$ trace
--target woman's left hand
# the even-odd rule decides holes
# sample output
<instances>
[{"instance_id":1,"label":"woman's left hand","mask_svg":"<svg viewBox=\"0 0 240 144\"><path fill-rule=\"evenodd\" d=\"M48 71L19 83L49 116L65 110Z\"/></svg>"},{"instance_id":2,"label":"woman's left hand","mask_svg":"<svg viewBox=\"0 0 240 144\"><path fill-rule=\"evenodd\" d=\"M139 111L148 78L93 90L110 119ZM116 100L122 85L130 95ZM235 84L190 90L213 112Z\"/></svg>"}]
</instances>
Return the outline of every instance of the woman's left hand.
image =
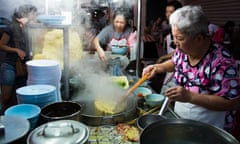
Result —
<instances>
[{"instance_id":1,"label":"woman's left hand","mask_svg":"<svg viewBox=\"0 0 240 144\"><path fill-rule=\"evenodd\" d=\"M165 93L165 97L166 95L169 99L169 100L173 101L188 102L191 100L191 92L188 90L181 86L176 86L172 87L166 90Z\"/></svg>"},{"instance_id":2,"label":"woman's left hand","mask_svg":"<svg viewBox=\"0 0 240 144\"><path fill-rule=\"evenodd\" d=\"M18 56L22 61L25 57L26 55L26 53L24 51L19 48L17 48L15 49Z\"/></svg>"}]
</instances>

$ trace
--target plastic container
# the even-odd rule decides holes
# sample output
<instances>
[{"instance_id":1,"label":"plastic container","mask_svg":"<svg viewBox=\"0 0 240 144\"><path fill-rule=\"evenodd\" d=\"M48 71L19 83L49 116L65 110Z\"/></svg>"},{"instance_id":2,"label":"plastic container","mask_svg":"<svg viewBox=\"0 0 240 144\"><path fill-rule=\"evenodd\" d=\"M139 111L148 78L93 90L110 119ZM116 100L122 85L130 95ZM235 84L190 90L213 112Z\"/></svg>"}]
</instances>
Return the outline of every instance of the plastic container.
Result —
<instances>
[{"instance_id":1,"label":"plastic container","mask_svg":"<svg viewBox=\"0 0 240 144\"><path fill-rule=\"evenodd\" d=\"M34 129L36 127L39 117L41 110L42 109L38 106L33 104L20 104L12 106L7 109L6 110L4 114L6 115L4 116L14 116L21 117L25 119L29 120L30 124L30 129Z\"/></svg>"},{"instance_id":2,"label":"plastic container","mask_svg":"<svg viewBox=\"0 0 240 144\"><path fill-rule=\"evenodd\" d=\"M33 104L37 105L41 108L46 105L49 104L60 101L58 99L56 88L57 87L55 87L51 85L39 84L35 84L37 85L32 85L26 86L19 88L16 90L17 96L17 100L19 104Z\"/></svg>"}]
</instances>

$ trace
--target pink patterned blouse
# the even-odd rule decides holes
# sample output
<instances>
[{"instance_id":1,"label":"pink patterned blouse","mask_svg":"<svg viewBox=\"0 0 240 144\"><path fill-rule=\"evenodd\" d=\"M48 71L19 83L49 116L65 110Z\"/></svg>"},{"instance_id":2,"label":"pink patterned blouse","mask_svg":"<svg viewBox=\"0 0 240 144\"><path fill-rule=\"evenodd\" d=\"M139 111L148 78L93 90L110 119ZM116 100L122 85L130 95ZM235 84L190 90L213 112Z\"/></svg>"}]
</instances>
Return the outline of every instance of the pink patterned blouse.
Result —
<instances>
[{"instance_id":1,"label":"pink patterned blouse","mask_svg":"<svg viewBox=\"0 0 240 144\"><path fill-rule=\"evenodd\" d=\"M234 59L230 54L228 50L219 45L212 45L204 57L197 65L193 66L189 64L188 56L177 49L172 59L175 64L175 77L177 85L183 86L187 89L191 91L203 94L208 94L217 95L223 97L227 99L232 99L236 98L240 96L240 80L237 68L237 65ZM225 126L230 127L232 126L232 120L235 113L230 111L226 116L225 121Z\"/></svg>"}]
</instances>

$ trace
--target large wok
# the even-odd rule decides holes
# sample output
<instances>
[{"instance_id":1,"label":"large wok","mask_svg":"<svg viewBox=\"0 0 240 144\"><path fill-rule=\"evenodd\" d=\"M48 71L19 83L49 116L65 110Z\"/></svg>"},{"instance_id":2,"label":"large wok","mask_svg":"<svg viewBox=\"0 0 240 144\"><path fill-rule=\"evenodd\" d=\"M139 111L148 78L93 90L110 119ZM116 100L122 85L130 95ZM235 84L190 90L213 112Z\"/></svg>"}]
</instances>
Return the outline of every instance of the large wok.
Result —
<instances>
[{"instance_id":1,"label":"large wok","mask_svg":"<svg viewBox=\"0 0 240 144\"><path fill-rule=\"evenodd\" d=\"M140 136L140 144L160 144L158 143L165 144L217 144L239 144L239 143L234 137L223 130L204 123L192 120L180 119L166 119L151 124L143 130Z\"/></svg>"},{"instance_id":2,"label":"large wok","mask_svg":"<svg viewBox=\"0 0 240 144\"><path fill-rule=\"evenodd\" d=\"M83 109L80 117L80 121L88 125L94 126L105 125L112 125L128 121L137 117L138 115L138 111L137 106L136 97L132 96L134 97L129 97L126 102L127 102L127 105L120 111L113 114L110 114L104 113L100 111L96 108L94 104L94 100L86 99L88 100L80 100L79 102L83 107Z\"/></svg>"}]
</instances>

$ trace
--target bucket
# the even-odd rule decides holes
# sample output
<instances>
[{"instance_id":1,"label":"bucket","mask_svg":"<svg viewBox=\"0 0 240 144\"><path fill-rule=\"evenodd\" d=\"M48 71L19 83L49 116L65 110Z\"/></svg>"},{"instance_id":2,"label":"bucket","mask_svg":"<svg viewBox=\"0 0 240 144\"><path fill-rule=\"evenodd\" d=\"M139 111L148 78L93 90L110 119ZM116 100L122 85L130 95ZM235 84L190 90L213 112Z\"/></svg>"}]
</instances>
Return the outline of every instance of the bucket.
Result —
<instances>
[{"instance_id":1,"label":"bucket","mask_svg":"<svg viewBox=\"0 0 240 144\"><path fill-rule=\"evenodd\" d=\"M27 85L46 84L55 86L57 91L58 99L59 101L63 100L61 98L60 86L61 86L60 80L61 82L61 70L58 62L53 60L31 60L26 63L28 72Z\"/></svg>"},{"instance_id":2,"label":"bucket","mask_svg":"<svg viewBox=\"0 0 240 144\"><path fill-rule=\"evenodd\" d=\"M39 106L41 108L46 105L56 102L59 102L58 96L57 94L56 87L51 85L41 84L38 84L34 85L30 85L18 88L16 91L17 96L17 100L19 104L35 104Z\"/></svg>"}]
</instances>

